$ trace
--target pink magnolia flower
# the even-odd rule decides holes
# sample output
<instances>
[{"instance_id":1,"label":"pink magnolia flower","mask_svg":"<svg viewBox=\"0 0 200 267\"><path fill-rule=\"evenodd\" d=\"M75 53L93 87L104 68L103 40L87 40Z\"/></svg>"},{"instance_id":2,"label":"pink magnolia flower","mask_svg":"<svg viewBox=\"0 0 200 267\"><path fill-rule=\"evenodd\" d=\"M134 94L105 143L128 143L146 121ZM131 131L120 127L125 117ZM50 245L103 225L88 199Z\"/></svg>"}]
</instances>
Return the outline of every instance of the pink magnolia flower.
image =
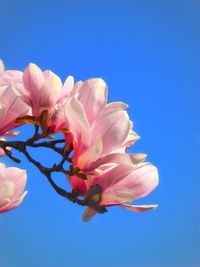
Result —
<instances>
[{"instance_id":1,"label":"pink magnolia flower","mask_svg":"<svg viewBox=\"0 0 200 267\"><path fill-rule=\"evenodd\" d=\"M59 77L51 71L47 70L43 72L39 67L32 63L31 62L25 70L23 75L23 79L24 89L22 93L22 97L26 104L28 104L32 109L32 115L39 118L40 113L44 110L52 111L56 104L61 103L65 97L65 93L62 89L62 83Z\"/></svg>"},{"instance_id":2,"label":"pink magnolia flower","mask_svg":"<svg viewBox=\"0 0 200 267\"><path fill-rule=\"evenodd\" d=\"M98 212L102 212L105 211L105 207L114 206L120 206L136 212L143 212L151 209L157 207L156 205L132 205L128 203L143 197L147 195L157 186L158 182L158 173L156 167L148 163L140 163L136 165L131 164L127 160L127 163L122 164L113 166L107 171L101 175L97 176L89 176L88 180L83 180L76 176L71 177L70 182L73 189L77 194L85 197L86 203L89 206L83 215L83 220L87 221Z\"/></svg>"},{"instance_id":3,"label":"pink magnolia flower","mask_svg":"<svg viewBox=\"0 0 200 267\"><path fill-rule=\"evenodd\" d=\"M92 78L85 81L80 81L76 83L74 87L70 90L69 96L76 96L77 98L80 102L84 110L89 125L91 126L96 118L104 108L107 102L107 93L108 95L107 85L103 79L99 78Z\"/></svg>"},{"instance_id":4,"label":"pink magnolia flower","mask_svg":"<svg viewBox=\"0 0 200 267\"><path fill-rule=\"evenodd\" d=\"M74 153L73 162L77 167L83 171L86 169L91 162L108 153L121 152L125 152L125 149L133 144L139 137L132 129L133 125L128 116L126 111L127 105L121 102L116 102L107 104L107 85L102 79L95 78L76 83L74 87L69 89L65 103L65 110L64 110L66 122L66 126L72 134L73 138Z\"/></svg>"},{"instance_id":5,"label":"pink magnolia flower","mask_svg":"<svg viewBox=\"0 0 200 267\"><path fill-rule=\"evenodd\" d=\"M49 134L53 133L66 131L66 122L64 112L64 108L66 99L69 97L69 92L71 92L74 86L74 79L72 76L68 76L68 77L66 80L62 89L62 93L56 104L49 115L49 117L47 121L47 131Z\"/></svg>"},{"instance_id":6,"label":"pink magnolia flower","mask_svg":"<svg viewBox=\"0 0 200 267\"><path fill-rule=\"evenodd\" d=\"M6 212L19 206L23 200L27 192L23 192L26 182L27 177L26 175L26 171L24 170L18 169L20 168L10 167L6 168L6 166L2 163L0 163L0 213Z\"/></svg>"},{"instance_id":7,"label":"pink magnolia flower","mask_svg":"<svg viewBox=\"0 0 200 267\"><path fill-rule=\"evenodd\" d=\"M79 100L87 116L88 121L91 125L94 120L106 103L107 97L107 90L105 82L101 79L89 79L84 82L80 81L74 85L74 80L72 76L69 76L66 80L63 86L62 90L62 94L59 99L58 103L53 110L48 123L49 130L57 131L61 128L63 128L67 125L64 113L64 108L68 114L66 105L70 109L71 107L67 105L74 105L69 101L74 97ZM91 102L93 104L90 106Z\"/></svg>"},{"instance_id":8,"label":"pink magnolia flower","mask_svg":"<svg viewBox=\"0 0 200 267\"><path fill-rule=\"evenodd\" d=\"M19 134L19 131L11 132L7 132L7 131L19 126L20 124L15 123L15 120L20 116L30 114L30 108L21 100L19 91L22 90L22 79L23 73L19 71L15 70L5 70L5 68L2 60L0 60L0 135L9 136L15 136Z\"/></svg>"},{"instance_id":9,"label":"pink magnolia flower","mask_svg":"<svg viewBox=\"0 0 200 267\"><path fill-rule=\"evenodd\" d=\"M132 131L132 124L126 111L124 109L128 106L123 103L119 102L107 104L105 102L105 98L92 97L90 103L90 94L88 94L87 99L88 103L84 105L74 96L68 98L65 103L65 118L67 127L73 136L74 153L73 162L78 168L84 171L93 161L106 154L120 152L125 152L125 149L135 142L139 138L137 134ZM96 102L98 102L97 106L100 107L98 113L96 109L91 110L92 115L90 114L88 105L92 107L96 105ZM88 109L88 114L84 111ZM90 92L96 92L95 89ZM100 106L99 102L103 103Z\"/></svg>"},{"instance_id":10,"label":"pink magnolia flower","mask_svg":"<svg viewBox=\"0 0 200 267\"><path fill-rule=\"evenodd\" d=\"M26 114L28 114L30 108L22 101L18 93L18 92L17 88L15 84L8 86L4 89L0 91L0 136L14 136L18 134L18 132L9 133L7 132L19 126L15 121L17 118L22 116Z\"/></svg>"},{"instance_id":11,"label":"pink magnolia flower","mask_svg":"<svg viewBox=\"0 0 200 267\"><path fill-rule=\"evenodd\" d=\"M2 60L0 58L0 90L2 90L9 86L10 85L14 84L17 85L18 88L22 88L22 79L23 73L21 71L15 70L5 70L4 64Z\"/></svg>"}]
</instances>

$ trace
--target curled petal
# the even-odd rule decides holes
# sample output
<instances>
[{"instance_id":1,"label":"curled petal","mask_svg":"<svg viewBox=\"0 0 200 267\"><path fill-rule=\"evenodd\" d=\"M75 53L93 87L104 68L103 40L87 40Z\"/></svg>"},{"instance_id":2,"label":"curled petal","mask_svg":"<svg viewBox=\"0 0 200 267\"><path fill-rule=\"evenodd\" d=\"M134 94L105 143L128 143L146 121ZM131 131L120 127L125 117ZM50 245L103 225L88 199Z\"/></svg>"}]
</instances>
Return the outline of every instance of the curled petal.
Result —
<instances>
[{"instance_id":1,"label":"curled petal","mask_svg":"<svg viewBox=\"0 0 200 267\"><path fill-rule=\"evenodd\" d=\"M158 207L158 205L134 205L123 203L124 204L120 204L120 206L129 210L137 212L143 212L148 211L152 209L154 209Z\"/></svg>"}]
</instances>

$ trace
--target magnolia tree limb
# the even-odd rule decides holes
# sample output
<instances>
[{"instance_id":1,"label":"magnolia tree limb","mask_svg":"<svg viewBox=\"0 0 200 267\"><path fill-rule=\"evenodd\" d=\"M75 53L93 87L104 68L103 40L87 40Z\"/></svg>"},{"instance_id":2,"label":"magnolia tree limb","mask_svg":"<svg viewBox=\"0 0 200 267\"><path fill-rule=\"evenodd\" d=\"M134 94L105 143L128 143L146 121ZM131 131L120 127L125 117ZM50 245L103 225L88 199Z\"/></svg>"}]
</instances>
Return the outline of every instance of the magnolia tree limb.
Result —
<instances>
[{"instance_id":1,"label":"magnolia tree limb","mask_svg":"<svg viewBox=\"0 0 200 267\"><path fill-rule=\"evenodd\" d=\"M55 172L60 172L65 174L66 175L74 175L69 170L65 170L63 164L68 161L68 157L71 151L66 151L64 146L63 148L56 147L57 144L64 144L66 140L62 139L61 139L36 143L35 142L41 139L41 135L39 135L38 131L38 127L36 127L36 131L32 138L31 138L26 141L4 141L0 140L0 146L5 152L8 157L15 162L19 163L21 162L18 158L14 157L8 148L9 147L15 149L20 152L24 154L28 161L32 163L42 174L46 176L47 179L56 192L61 196L66 198L71 201L80 205L86 205L85 201L84 200L80 200L75 193L76 192L68 192L62 188L57 185L52 178L52 173ZM28 151L27 152L27 147L31 147L36 148L43 147L51 149L56 152L60 154L62 157L62 159L59 164L55 164L50 168L45 167L39 162L32 158L32 157ZM71 164L71 161L69 157L69 161Z\"/></svg>"}]
</instances>

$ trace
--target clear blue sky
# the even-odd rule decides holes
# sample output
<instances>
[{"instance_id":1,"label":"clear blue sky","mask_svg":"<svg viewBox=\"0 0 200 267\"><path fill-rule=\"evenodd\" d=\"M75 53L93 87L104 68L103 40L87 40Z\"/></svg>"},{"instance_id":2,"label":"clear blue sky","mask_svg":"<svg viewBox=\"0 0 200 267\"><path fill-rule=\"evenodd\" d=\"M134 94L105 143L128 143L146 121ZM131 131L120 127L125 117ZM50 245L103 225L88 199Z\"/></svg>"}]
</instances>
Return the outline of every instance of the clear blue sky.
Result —
<instances>
[{"instance_id":1,"label":"clear blue sky","mask_svg":"<svg viewBox=\"0 0 200 267\"><path fill-rule=\"evenodd\" d=\"M107 214L98 216L89 223L82 223L80 217L83 209L57 196L42 175L25 161L19 167L28 169L28 181L27 188L29 193L20 208L0 216L0 267L56 267L60 266L89 267L200 267L200 155L200 25L200 0L159 0L87 1L46 1L0 0L0 57L3 58L8 68L23 69L30 62L38 63L43 69L50 68L64 79L70 73L78 80L93 77L102 77L107 81L109 89L109 101L121 100L129 104L129 114L135 125L135 130L142 138L130 151L135 152L144 152L148 154L148 160L158 167L160 176L160 186L149 196L137 203L159 203L159 209L143 214L132 213L116 207L111 209ZM35 152L36 157L50 161L56 159L43 151ZM22 138L31 132L31 127L28 127ZM8 165L14 164L6 159Z\"/></svg>"}]
</instances>

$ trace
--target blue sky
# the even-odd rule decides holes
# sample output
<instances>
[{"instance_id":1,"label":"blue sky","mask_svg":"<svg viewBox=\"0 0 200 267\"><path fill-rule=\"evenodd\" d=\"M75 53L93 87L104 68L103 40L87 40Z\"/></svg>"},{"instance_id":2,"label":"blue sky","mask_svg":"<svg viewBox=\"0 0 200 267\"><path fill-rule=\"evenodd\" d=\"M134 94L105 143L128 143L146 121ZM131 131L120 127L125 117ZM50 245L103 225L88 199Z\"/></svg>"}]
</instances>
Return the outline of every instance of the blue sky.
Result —
<instances>
[{"instance_id":1,"label":"blue sky","mask_svg":"<svg viewBox=\"0 0 200 267\"><path fill-rule=\"evenodd\" d=\"M22 1L0 0L0 56L5 62L7 68L23 70L29 62L34 62L44 69L50 68L63 79L70 74L77 80L93 77L102 77L108 84L110 101L123 101L129 104L129 114L134 123L134 129L142 137L129 152L143 152L148 154L148 160L157 166L160 174L160 184L152 194L137 202L141 204L154 203L159 204L159 209L143 214L132 213L117 207L111 209L104 215L99 215L89 223L83 223L80 219L83 209L57 196L45 179L34 167L24 160L20 167L27 169L28 175L27 189L29 193L20 208L0 216L0 267L28 267L42 266L47 267L70 266L149 267L200 267L200 206L200 156L200 125L199 121L200 109L199 101L200 97L200 0L163 0L83 1ZM51 157L44 150L40 152L34 151L35 156L41 160L45 158L48 162L56 159L52 153ZM22 139L31 134L31 127L25 127L20 137ZM14 166L8 159L4 159L7 165Z\"/></svg>"}]
</instances>

